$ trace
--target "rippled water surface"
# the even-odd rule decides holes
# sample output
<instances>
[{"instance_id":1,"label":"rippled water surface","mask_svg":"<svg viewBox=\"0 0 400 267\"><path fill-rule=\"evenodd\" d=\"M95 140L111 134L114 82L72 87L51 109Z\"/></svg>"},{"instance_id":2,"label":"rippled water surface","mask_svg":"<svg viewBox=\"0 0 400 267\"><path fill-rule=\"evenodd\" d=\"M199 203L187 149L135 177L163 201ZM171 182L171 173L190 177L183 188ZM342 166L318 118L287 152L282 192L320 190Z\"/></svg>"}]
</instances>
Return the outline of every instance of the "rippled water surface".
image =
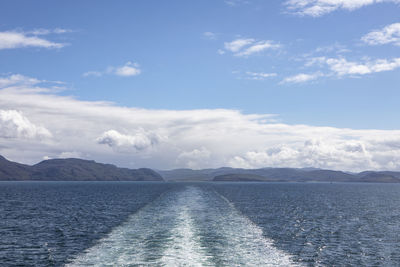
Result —
<instances>
[{"instance_id":1,"label":"rippled water surface","mask_svg":"<svg viewBox=\"0 0 400 267\"><path fill-rule=\"evenodd\" d=\"M298 266L400 266L400 186L395 184L323 184L265 183L183 183L93 182L1 182L0 190L0 265L87 266Z\"/></svg>"}]
</instances>

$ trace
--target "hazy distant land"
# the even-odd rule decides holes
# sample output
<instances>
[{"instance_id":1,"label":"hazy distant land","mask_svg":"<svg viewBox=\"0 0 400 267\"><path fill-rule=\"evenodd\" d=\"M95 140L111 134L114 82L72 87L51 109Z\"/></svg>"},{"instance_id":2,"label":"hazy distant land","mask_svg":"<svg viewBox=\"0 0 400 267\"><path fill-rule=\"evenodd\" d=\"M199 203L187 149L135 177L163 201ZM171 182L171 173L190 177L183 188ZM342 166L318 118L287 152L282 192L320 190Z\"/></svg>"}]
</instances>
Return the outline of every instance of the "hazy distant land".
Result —
<instances>
[{"instance_id":1,"label":"hazy distant land","mask_svg":"<svg viewBox=\"0 0 400 267\"><path fill-rule=\"evenodd\" d=\"M313 168L304 168L300 169L296 168L272 168L250 169L245 169L231 168L223 167L225 168L196 170L186 169L180 169L165 171L158 171L166 181L252 181L275 182L361 182L385 182L396 183L400 182L400 172L382 171L378 172L374 171L368 171L357 173L351 173L339 171L325 170Z\"/></svg>"},{"instance_id":2,"label":"hazy distant land","mask_svg":"<svg viewBox=\"0 0 400 267\"><path fill-rule=\"evenodd\" d=\"M134 169L120 168L111 164L104 164L89 160L85 160L72 158L68 159L55 159L45 160L35 165L31 166L10 161L0 155L0 181L167 181L184 182L197 181L206 182L204 181L233 182L237 181L258 182L369 182L400 183L400 172L386 171L368 171L357 173L309 168L272 168L250 169L230 168L226 167L214 169L204 169L200 170L184 169L179 169L163 171L159 170L155 171L147 168Z\"/></svg>"}]
</instances>

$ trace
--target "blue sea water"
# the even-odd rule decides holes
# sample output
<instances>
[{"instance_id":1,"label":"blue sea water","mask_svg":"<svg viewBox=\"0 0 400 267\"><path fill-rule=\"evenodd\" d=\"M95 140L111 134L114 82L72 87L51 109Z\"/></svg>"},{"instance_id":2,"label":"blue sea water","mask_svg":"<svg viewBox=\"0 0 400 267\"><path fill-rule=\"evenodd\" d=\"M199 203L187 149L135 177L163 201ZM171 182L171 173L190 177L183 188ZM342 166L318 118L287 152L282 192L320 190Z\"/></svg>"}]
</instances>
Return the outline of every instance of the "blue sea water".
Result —
<instances>
[{"instance_id":1,"label":"blue sea water","mask_svg":"<svg viewBox=\"0 0 400 267\"><path fill-rule=\"evenodd\" d=\"M0 266L257 266L400 266L400 185L395 184L327 183L167 183L145 182L0 182Z\"/></svg>"}]
</instances>

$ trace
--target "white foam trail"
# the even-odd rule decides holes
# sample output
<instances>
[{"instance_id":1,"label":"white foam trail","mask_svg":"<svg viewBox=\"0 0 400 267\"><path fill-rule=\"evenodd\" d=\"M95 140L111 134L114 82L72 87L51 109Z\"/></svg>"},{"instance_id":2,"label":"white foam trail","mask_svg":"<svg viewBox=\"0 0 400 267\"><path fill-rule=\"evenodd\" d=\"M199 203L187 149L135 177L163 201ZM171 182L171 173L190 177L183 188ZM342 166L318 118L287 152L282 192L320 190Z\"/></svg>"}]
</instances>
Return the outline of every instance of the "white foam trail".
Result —
<instances>
[{"instance_id":1,"label":"white foam trail","mask_svg":"<svg viewBox=\"0 0 400 267\"><path fill-rule=\"evenodd\" d=\"M210 257L205 254L205 249L201 245L197 231L195 227L195 223L192 217L193 216L193 212L200 203L201 197L193 187L187 188L179 197L174 208L178 209L177 219L177 223L172 230L172 239L168 245L168 249L164 251L164 255L161 259L161 266L207 266L211 265L208 261Z\"/></svg>"},{"instance_id":2,"label":"white foam trail","mask_svg":"<svg viewBox=\"0 0 400 267\"><path fill-rule=\"evenodd\" d=\"M237 210L227 199L215 192L210 190L199 190L203 196L198 199L203 202L201 210L196 210L197 214L195 218L201 237L207 245L208 249L208 256L212 258L213 265L222 266L295 266L296 264L291 260L289 255L278 249L273 246L273 241L266 238L263 235L262 229Z\"/></svg>"},{"instance_id":3,"label":"white foam trail","mask_svg":"<svg viewBox=\"0 0 400 267\"><path fill-rule=\"evenodd\" d=\"M261 229L242 214L225 198L213 191L194 186L189 186L181 190L168 192L130 217L125 223L115 229L107 236L75 258L69 266L291 266L295 265L290 259L289 255L275 248L272 241L264 237Z\"/></svg>"},{"instance_id":4,"label":"white foam trail","mask_svg":"<svg viewBox=\"0 0 400 267\"><path fill-rule=\"evenodd\" d=\"M169 237L170 222L174 220L174 211L171 205L168 205L171 200L172 195L164 195L150 204L144 207L136 213L131 216L125 223L117 227L107 236L98 241L96 245L86 250L66 266L144 266L153 265L161 255L158 251L157 246L161 246Z\"/></svg>"},{"instance_id":5,"label":"white foam trail","mask_svg":"<svg viewBox=\"0 0 400 267\"><path fill-rule=\"evenodd\" d=\"M263 236L262 229L236 209L232 203L224 197L216 193L214 193L226 203L229 208L220 212L220 216L213 224L218 225L222 225L219 230L226 241L221 249L223 251L220 257L223 258L223 262L228 266L298 266L299 264L294 263L291 259L290 255L278 249L273 246L273 241Z\"/></svg>"}]
</instances>

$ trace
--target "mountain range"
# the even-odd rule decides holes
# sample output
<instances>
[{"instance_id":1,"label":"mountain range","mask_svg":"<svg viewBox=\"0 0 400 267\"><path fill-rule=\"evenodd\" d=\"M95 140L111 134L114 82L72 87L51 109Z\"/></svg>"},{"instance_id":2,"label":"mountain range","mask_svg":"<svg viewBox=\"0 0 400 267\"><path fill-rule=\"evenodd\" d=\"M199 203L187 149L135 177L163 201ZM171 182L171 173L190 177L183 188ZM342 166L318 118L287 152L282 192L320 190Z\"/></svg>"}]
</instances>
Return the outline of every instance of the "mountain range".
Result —
<instances>
[{"instance_id":1,"label":"mountain range","mask_svg":"<svg viewBox=\"0 0 400 267\"><path fill-rule=\"evenodd\" d=\"M164 171L158 171L166 181L254 181L277 182L387 182L396 183L400 182L400 172L382 171L368 171L357 173L352 173L340 171L326 170L314 168L271 168L249 169L232 168L222 167L224 168L196 170L186 169L179 169Z\"/></svg>"},{"instance_id":2,"label":"mountain range","mask_svg":"<svg viewBox=\"0 0 400 267\"><path fill-rule=\"evenodd\" d=\"M22 181L26 180L39 181L163 181L186 182L194 181L199 182L213 181L224 182L246 181L250 182L254 181L265 182L373 182L396 183L400 183L400 172L388 171L366 171L358 173L353 173L313 168L269 168L251 169L231 168L225 167L214 169L206 169L196 170L188 169L160 170L156 171L146 168L135 169L121 168L111 164L96 163L95 161L72 158L66 159L55 159L45 160L37 164L31 166L10 161L0 155L0 181Z\"/></svg>"}]
</instances>

